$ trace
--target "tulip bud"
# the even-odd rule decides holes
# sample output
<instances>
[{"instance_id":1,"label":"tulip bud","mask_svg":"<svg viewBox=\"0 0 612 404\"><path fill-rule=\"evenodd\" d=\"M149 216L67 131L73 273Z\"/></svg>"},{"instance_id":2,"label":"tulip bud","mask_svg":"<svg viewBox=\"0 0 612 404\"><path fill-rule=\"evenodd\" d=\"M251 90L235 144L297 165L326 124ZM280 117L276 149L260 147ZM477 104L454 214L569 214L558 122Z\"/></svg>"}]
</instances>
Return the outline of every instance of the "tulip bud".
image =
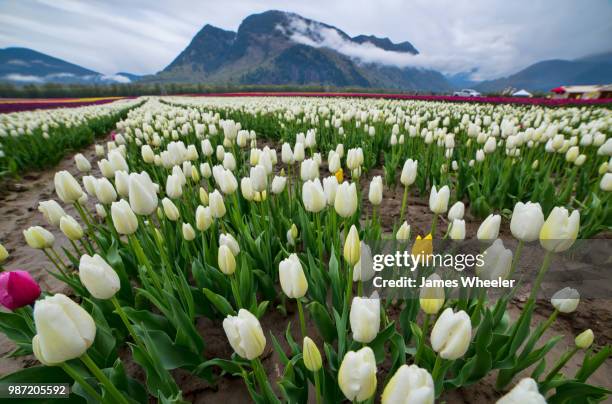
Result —
<instances>
[{"instance_id":1,"label":"tulip bud","mask_svg":"<svg viewBox=\"0 0 612 404\"><path fill-rule=\"evenodd\" d=\"M54 200L50 200L48 201L43 201L39 202L38 210L41 212L48 223L54 226L59 226L61 218L66 215L66 214L62 207Z\"/></svg>"},{"instance_id":2,"label":"tulip bud","mask_svg":"<svg viewBox=\"0 0 612 404\"><path fill-rule=\"evenodd\" d=\"M223 327L229 342L236 353L242 358L250 360L257 358L263 353L266 344L266 340L259 320L251 313L245 309L240 309L237 316L228 315L223 322Z\"/></svg>"},{"instance_id":3,"label":"tulip bud","mask_svg":"<svg viewBox=\"0 0 612 404\"><path fill-rule=\"evenodd\" d=\"M204 206L208 206L209 202L209 196L207 191L202 187L200 187L199 190L199 195L200 201Z\"/></svg>"},{"instance_id":4,"label":"tulip bud","mask_svg":"<svg viewBox=\"0 0 612 404\"><path fill-rule=\"evenodd\" d=\"M235 258L230 248L226 245L221 245L218 250L218 264L220 271L226 275L232 275L235 271L236 267L236 263Z\"/></svg>"},{"instance_id":5,"label":"tulip bud","mask_svg":"<svg viewBox=\"0 0 612 404\"><path fill-rule=\"evenodd\" d=\"M372 205L377 206L381 204L383 197L383 185L381 176L375 176L370 183L369 194L369 200Z\"/></svg>"},{"instance_id":6,"label":"tulip bud","mask_svg":"<svg viewBox=\"0 0 612 404\"><path fill-rule=\"evenodd\" d=\"M493 244L484 251L482 260L483 260L482 266L476 268L476 271L479 277L490 280L495 280L499 278L507 279L511 268L512 260L512 253L510 249L506 249L501 239L497 239Z\"/></svg>"},{"instance_id":7,"label":"tulip bud","mask_svg":"<svg viewBox=\"0 0 612 404\"><path fill-rule=\"evenodd\" d=\"M360 241L358 232L355 226L352 225L346 238L344 245L344 257L347 262L351 267L355 265L359 260L361 252L360 247Z\"/></svg>"},{"instance_id":8,"label":"tulip bud","mask_svg":"<svg viewBox=\"0 0 612 404\"><path fill-rule=\"evenodd\" d=\"M171 221L177 221L180 216L179 210L178 209L174 203L168 198L164 198L162 201L162 206L165 214L167 218Z\"/></svg>"},{"instance_id":9,"label":"tulip bud","mask_svg":"<svg viewBox=\"0 0 612 404\"><path fill-rule=\"evenodd\" d=\"M412 255L418 258L420 261L424 261L426 256L432 255L433 251L433 245L432 236L433 235L429 234L423 238L418 234L413 245L412 251Z\"/></svg>"},{"instance_id":10,"label":"tulip bud","mask_svg":"<svg viewBox=\"0 0 612 404\"><path fill-rule=\"evenodd\" d=\"M96 333L95 323L91 315L80 306L63 294L57 294L36 302L34 309L34 320L37 333L32 341L32 347L36 357L44 364L58 364L82 356L93 343Z\"/></svg>"},{"instance_id":11,"label":"tulip bud","mask_svg":"<svg viewBox=\"0 0 612 404\"><path fill-rule=\"evenodd\" d=\"M115 174L115 185L117 193L123 198L127 198L129 195L130 183L129 185L130 179L130 175L125 171L117 171Z\"/></svg>"},{"instance_id":12,"label":"tulip bud","mask_svg":"<svg viewBox=\"0 0 612 404\"><path fill-rule=\"evenodd\" d=\"M444 304L445 296L444 288L440 286L433 286L437 282L441 281L440 276L434 273L427 278L427 284L432 284L432 286L423 286L420 291L419 300L421 309L427 314L434 315L438 313L438 312Z\"/></svg>"},{"instance_id":13,"label":"tulip bud","mask_svg":"<svg viewBox=\"0 0 612 404\"><path fill-rule=\"evenodd\" d=\"M60 171L55 174L54 181L55 189L58 196L63 202L68 203L74 203L78 201L83 195L83 191L79 184L73 176L67 171Z\"/></svg>"},{"instance_id":14,"label":"tulip bud","mask_svg":"<svg viewBox=\"0 0 612 404\"><path fill-rule=\"evenodd\" d=\"M558 291L553 295L551 299L551 303L559 312L564 313L571 313L575 311L580 301L580 296L579 292L575 289L567 287Z\"/></svg>"},{"instance_id":15,"label":"tulip bud","mask_svg":"<svg viewBox=\"0 0 612 404\"><path fill-rule=\"evenodd\" d=\"M406 187L411 185L415 182L417 174L418 161L410 159L408 159L404 164L401 175L400 182Z\"/></svg>"},{"instance_id":16,"label":"tulip bud","mask_svg":"<svg viewBox=\"0 0 612 404\"><path fill-rule=\"evenodd\" d=\"M272 193L277 194L278 194L282 193L284 189L286 184L287 178L282 176L275 176L273 179L271 187L272 189Z\"/></svg>"},{"instance_id":17,"label":"tulip bud","mask_svg":"<svg viewBox=\"0 0 612 404\"><path fill-rule=\"evenodd\" d=\"M279 277L282 290L288 297L298 299L302 297L306 294L308 287L308 283L301 264L297 254L291 254L288 258L281 261L279 265Z\"/></svg>"},{"instance_id":18,"label":"tulip bud","mask_svg":"<svg viewBox=\"0 0 612 404\"><path fill-rule=\"evenodd\" d=\"M290 165L294 163L294 159L293 152L291 149L290 145L288 143L284 143L282 146L281 153L281 159L284 164Z\"/></svg>"},{"instance_id":19,"label":"tulip bud","mask_svg":"<svg viewBox=\"0 0 612 404\"><path fill-rule=\"evenodd\" d=\"M91 175L87 175L82 177L82 179L85 190L90 196L95 196L95 190L97 179Z\"/></svg>"},{"instance_id":20,"label":"tulip bud","mask_svg":"<svg viewBox=\"0 0 612 404\"><path fill-rule=\"evenodd\" d=\"M100 204L95 204L95 207L96 213L100 218L105 219L107 216L107 212L104 206Z\"/></svg>"},{"instance_id":21,"label":"tulip bud","mask_svg":"<svg viewBox=\"0 0 612 404\"><path fill-rule=\"evenodd\" d=\"M546 404L546 400L539 392L537 383L532 378L524 378L508 393L500 399L498 400L496 404L515 404L519 403L530 404Z\"/></svg>"},{"instance_id":22,"label":"tulip bud","mask_svg":"<svg viewBox=\"0 0 612 404\"><path fill-rule=\"evenodd\" d=\"M408 225L407 221L404 221L396 233L396 240L401 241L406 241L410 239L410 235L411 229L410 225Z\"/></svg>"},{"instance_id":23,"label":"tulip bud","mask_svg":"<svg viewBox=\"0 0 612 404\"><path fill-rule=\"evenodd\" d=\"M144 145L141 149L141 154L142 158L145 163L150 164L154 162L155 156L155 155L150 145Z\"/></svg>"},{"instance_id":24,"label":"tulip bud","mask_svg":"<svg viewBox=\"0 0 612 404\"><path fill-rule=\"evenodd\" d=\"M96 179L95 186L95 194L98 200L103 204L108 205L117 200L117 194L113 186L110 181L106 178Z\"/></svg>"},{"instance_id":25,"label":"tulip bud","mask_svg":"<svg viewBox=\"0 0 612 404\"><path fill-rule=\"evenodd\" d=\"M200 205L196 210L196 228L201 231L206 231L212 224L213 220L211 211L209 207L204 207Z\"/></svg>"},{"instance_id":26,"label":"tulip bud","mask_svg":"<svg viewBox=\"0 0 612 404\"><path fill-rule=\"evenodd\" d=\"M119 234L128 235L135 233L138 227L138 223L137 218L127 202L122 198L119 202L113 202L111 206L111 215L113 222L115 228Z\"/></svg>"},{"instance_id":27,"label":"tulip bud","mask_svg":"<svg viewBox=\"0 0 612 404\"><path fill-rule=\"evenodd\" d=\"M326 205L326 199L321 182L317 177L316 179L307 181L303 183L302 190L302 197L305 210L312 213L317 213L324 209Z\"/></svg>"},{"instance_id":28,"label":"tulip bud","mask_svg":"<svg viewBox=\"0 0 612 404\"><path fill-rule=\"evenodd\" d=\"M250 176L253 188L256 192L261 192L267 189L267 176L265 168L261 165L257 165L257 166L250 168Z\"/></svg>"},{"instance_id":29,"label":"tulip bud","mask_svg":"<svg viewBox=\"0 0 612 404\"><path fill-rule=\"evenodd\" d=\"M356 184L354 183L343 182L343 183L339 185L336 192L336 196L334 206L338 214L343 217L349 217L353 215L357 208L358 202L356 188ZM351 177L359 177L360 174L353 172ZM382 194L381 197L382 200Z\"/></svg>"},{"instance_id":30,"label":"tulip bud","mask_svg":"<svg viewBox=\"0 0 612 404\"><path fill-rule=\"evenodd\" d=\"M230 234L228 233L224 233L226 234L220 234L219 239L219 245L225 245L229 247L232 252L233 255L236 256L241 252L240 247L238 243L234 237Z\"/></svg>"},{"instance_id":31,"label":"tulip bud","mask_svg":"<svg viewBox=\"0 0 612 404\"><path fill-rule=\"evenodd\" d=\"M172 174L167 177L166 186L166 194L171 198L175 199L181 197L183 192L182 189L182 182L180 177L174 174Z\"/></svg>"},{"instance_id":32,"label":"tulip bud","mask_svg":"<svg viewBox=\"0 0 612 404\"><path fill-rule=\"evenodd\" d=\"M320 352L317 347L313 340L306 336L303 341L303 359L305 367L310 371L315 372L322 368L322 360Z\"/></svg>"},{"instance_id":33,"label":"tulip bud","mask_svg":"<svg viewBox=\"0 0 612 404\"><path fill-rule=\"evenodd\" d=\"M574 210L570 216L568 210L562 207L554 207L541 228L539 236L542 247L548 251L553 252L561 252L566 250L572 246L577 237L580 225L580 214L578 210Z\"/></svg>"},{"instance_id":34,"label":"tulip bud","mask_svg":"<svg viewBox=\"0 0 612 404\"><path fill-rule=\"evenodd\" d=\"M452 222L455 220L459 220L463 219L465 210L465 207L463 203L464 202L458 201L449 209L448 214L448 220Z\"/></svg>"},{"instance_id":35,"label":"tulip bud","mask_svg":"<svg viewBox=\"0 0 612 404\"><path fill-rule=\"evenodd\" d=\"M444 186L438 190L434 184L431 190L430 196L429 203L430 210L434 213L438 214L442 214L446 212L448 207L448 203L450 196L450 191L448 186Z\"/></svg>"},{"instance_id":36,"label":"tulip bud","mask_svg":"<svg viewBox=\"0 0 612 404\"><path fill-rule=\"evenodd\" d=\"M83 230L79 223L72 217L68 215L61 217L60 224L60 229L68 239L74 241L78 240L82 238L84 234Z\"/></svg>"},{"instance_id":37,"label":"tulip bud","mask_svg":"<svg viewBox=\"0 0 612 404\"><path fill-rule=\"evenodd\" d=\"M501 222L501 215L490 214L482 223L479 228L477 232L477 238L482 241L485 240L495 240L499 234L499 230Z\"/></svg>"},{"instance_id":38,"label":"tulip bud","mask_svg":"<svg viewBox=\"0 0 612 404\"><path fill-rule=\"evenodd\" d=\"M226 209L224 204L223 197L219 191L215 189L209 196L209 205L213 217L218 219L223 217L226 213Z\"/></svg>"},{"instance_id":39,"label":"tulip bud","mask_svg":"<svg viewBox=\"0 0 612 404\"><path fill-rule=\"evenodd\" d=\"M374 353L371 348L366 346L356 352L352 351L347 352L342 361L338 374L338 383L341 390L345 396L349 401L364 401L368 399L375 393L377 384L376 373L376 363Z\"/></svg>"},{"instance_id":40,"label":"tulip bud","mask_svg":"<svg viewBox=\"0 0 612 404\"><path fill-rule=\"evenodd\" d=\"M383 392L381 399L381 404L394 404L399 403L422 404L433 404L435 397L435 387L432 377L427 370L414 365L402 365L389 381Z\"/></svg>"},{"instance_id":41,"label":"tulip bud","mask_svg":"<svg viewBox=\"0 0 612 404\"><path fill-rule=\"evenodd\" d=\"M368 281L374 277L375 273L374 269L373 264L372 256L370 247L362 241L360 246L361 250L360 259L355 265L353 269L353 282L361 281L364 282Z\"/></svg>"},{"instance_id":42,"label":"tulip bud","mask_svg":"<svg viewBox=\"0 0 612 404\"><path fill-rule=\"evenodd\" d=\"M0 264L4 262L9 256L9 254L7 250L4 246L5 245L0 244Z\"/></svg>"},{"instance_id":43,"label":"tulip bud","mask_svg":"<svg viewBox=\"0 0 612 404\"><path fill-rule=\"evenodd\" d=\"M79 153L74 156L74 159L78 170L85 173L90 171L91 169L91 165L90 163L84 155L80 153Z\"/></svg>"},{"instance_id":44,"label":"tulip bud","mask_svg":"<svg viewBox=\"0 0 612 404\"><path fill-rule=\"evenodd\" d=\"M600 189L605 192L611 192L612 190L612 173L605 173L601 179L600 184Z\"/></svg>"},{"instance_id":45,"label":"tulip bud","mask_svg":"<svg viewBox=\"0 0 612 404\"><path fill-rule=\"evenodd\" d=\"M200 165L200 173L202 176L202 177L207 179L211 177L212 175L212 171L209 164L207 163L203 163L201 164Z\"/></svg>"},{"instance_id":46,"label":"tulip bud","mask_svg":"<svg viewBox=\"0 0 612 404\"><path fill-rule=\"evenodd\" d=\"M287 232L287 241L290 245L294 246L296 241L299 234L297 226L293 223L291 227Z\"/></svg>"},{"instance_id":47,"label":"tulip bud","mask_svg":"<svg viewBox=\"0 0 612 404\"><path fill-rule=\"evenodd\" d=\"M380 327L380 300L375 292L371 298L354 297L352 301L349 315L351 330L353 334L353 339L358 342L367 343L371 342L378 334Z\"/></svg>"},{"instance_id":48,"label":"tulip bud","mask_svg":"<svg viewBox=\"0 0 612 404\"><path fill-rule=\"evenodd\" d=\"M514 208L511 220L510 227L513 236L517 239L524 242L530 242L538 239L541 228L544 223L544 216L540 204L536 203L528 202L524 204L518 201Z\"/></svg>"},{"instance_id":49,"label":"tulip bud","mask_svg":"<svg viewBox=\"0 0 612 404\"><path fill-rule=\"evenodd\" d=\"M190 223L183 223L182 226L182 231L183 239L187 241L191 241L195 239L195 235L196 237L195 231Z\"/></svg>"},{"instance_id":50,"label":"tulip bud","mask_svg":"<svg viewBox=\"0 0 612 404\"><path fill-rule=\"evenodd\" d=\"M55 239L52 233L45 229L39 226L33 226L22 232L27 243L31 248L40 249L50 248L53 246Z\"/></svg>"},{"instance_id":51,"label":"tulip bud","mask_svg":"<svg viewBox=\"0 0 612 404\"><path fill-rule=\"evenodd\" d=\"M575 339L575 346L581 349L588 349L592 344L594 340L594 334L592 330L591 329L587 329L578 335Z\"/></svg>"},{"instance_id":52,"label":"tulip bud","mask_svg":"<svg viewBox=\"0 0 612 404\"><path fill-rule=\"evenodd\" d=\"M120 289L120 280L115 270L99 255L95 253L92 257L86 254L81 256L79 267L79 277L81 282L93 297L104 300L112 298Z\"/></svg>"},{"instance_id":53,"label":"tulip bud","mask_svg":"<svg viewBox=\"0 0 612 404\"><path fill-rule=\"evenodd\" d=\"M136 214L147 216L153 214L156 210L158 206L158 199L155 185L146 172L139 173L141 174L133 173L129 175L129 198L130 206Z\"/></svg>"},{"instance_id":54,"label":"tulip bud","mask_svg":"<svg viewBox=\"0 0 612 404\"><path fill-rule=\"evenodd\" d=\"M459 241L465 239L466 234L465 221L461 219L455 219L451 224L449 232L449 237L453 240Z\"/></svg>"},{"instance_id":55,"label":"tulip bud","mask_svg":"<svg viewBox=\"0 0 612 404\"><path fill-rule=\"evenodd\" d=\"M0 272L0 305L12 311L31 304L40 296L41 290L39 286L27 271L19 270ZM0 249L6 251L1 244ZM0 263L4 260L0 258Z\"/></svg>"},{"instance_id":56,"label":"tulip bud","mask_svg":"<svg viewBox=\"0 0 612 404\"><path fill-rule=\"evenodd\" d=\"M433 350L437 352L442 359L454 360L463 356L466 352L470 344L472 328L470 318L465 311L461 311L454 313L452 308L449 307L443 311L437 320L432 330L430 338Z\"/></svg>"}]
</instances>

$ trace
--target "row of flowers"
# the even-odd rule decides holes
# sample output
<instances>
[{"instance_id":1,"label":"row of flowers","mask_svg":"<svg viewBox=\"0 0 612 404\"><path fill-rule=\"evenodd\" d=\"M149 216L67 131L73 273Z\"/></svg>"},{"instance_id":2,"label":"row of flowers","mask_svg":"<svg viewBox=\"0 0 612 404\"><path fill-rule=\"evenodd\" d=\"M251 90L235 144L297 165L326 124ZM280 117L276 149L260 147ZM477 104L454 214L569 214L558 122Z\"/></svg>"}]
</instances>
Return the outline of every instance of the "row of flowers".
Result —
<instances>
[{"instance_id":1,"label":"row of flowers","mask_svg":"<svg viewBox=\"0 0 612 404\"><path fill-rule=\"evenodd\" d=\"M95 102L89 102L81 106L70 103L61 104L66 108L54 110L39 109L39 104L35 104L37 109L31 111L33 105L21 112L3 113L5 108L14 104L0 104L0 177L8 175L17 175L29 169L39 169L55 165L63 158L68 150L77 150L94 142L95 137L107 134L119 120L126 116L127 111L143 102L135 99L125 100L108 99ZM28 104L17 104L23 106Z\"/></svg>"}]
</instances>

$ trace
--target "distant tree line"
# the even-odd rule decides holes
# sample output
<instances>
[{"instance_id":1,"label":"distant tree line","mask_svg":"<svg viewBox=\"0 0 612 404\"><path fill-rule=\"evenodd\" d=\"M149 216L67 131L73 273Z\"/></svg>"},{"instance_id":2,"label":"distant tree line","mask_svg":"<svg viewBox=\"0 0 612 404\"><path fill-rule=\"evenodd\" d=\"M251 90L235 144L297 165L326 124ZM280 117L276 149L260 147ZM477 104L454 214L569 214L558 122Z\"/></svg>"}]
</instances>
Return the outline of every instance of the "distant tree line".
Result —
<instances>
[{"instance_id":1,"label":"distant tree line","mask_svg":"<svg viewBox=\"0 0 612 404\"><path fill-rule=\"evenodd\" d=\"M199 83L138 83L102 85L70 84L61 84L53 83L18 85L0 82L0 97L5 98L71 98L125 96L158 95L195 94L239 92L350 92L373 93L398 93L428 95L432 93L426 92L404 91L354 87L279 85L215 85Z\"/></svg>"}]
</instances>

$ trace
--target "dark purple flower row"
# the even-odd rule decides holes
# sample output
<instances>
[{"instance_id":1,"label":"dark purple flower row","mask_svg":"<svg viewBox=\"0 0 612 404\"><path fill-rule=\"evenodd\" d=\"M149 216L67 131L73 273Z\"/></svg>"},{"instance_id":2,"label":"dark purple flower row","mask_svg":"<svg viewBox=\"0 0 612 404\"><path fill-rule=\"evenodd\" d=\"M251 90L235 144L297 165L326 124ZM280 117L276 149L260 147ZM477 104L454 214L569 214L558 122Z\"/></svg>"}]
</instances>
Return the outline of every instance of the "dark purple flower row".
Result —
<instances>
[{"instance_id":1,"label":"dark purple flower row","mask_svg":"<svg viewBox=\"0 0 612 404\"><path fill-rule=\"evenodd\" d=\"M27 111L39 109L71 108L76 107L109 103L124 98L110 98L106 99L102 99L90 101L73 101L49 100L49 102L19 102L19 101L12 103L0 103L0 113L5 113Z\"/></svg>"},{"instance_id":2,"label":"dark purple flower row","mask_svg":"<svg viewBox=\"0 0 612 404\"><path fill-rule=\"evenodd\" d=\"M591 105L612 104L612 99L560 99L538 98L525 98L502 96L461 97L448 95L418 95L396 94L374 93L337 93L315 92L239 92L235 93L188 94L195 96L217 96L232 97L265 96L292 97L296 96L311 97L346 97L369 98L398 99L430 101L483 103L510 104L534 105L549 106L580 105Z\"/></svg>"}]
</instances>

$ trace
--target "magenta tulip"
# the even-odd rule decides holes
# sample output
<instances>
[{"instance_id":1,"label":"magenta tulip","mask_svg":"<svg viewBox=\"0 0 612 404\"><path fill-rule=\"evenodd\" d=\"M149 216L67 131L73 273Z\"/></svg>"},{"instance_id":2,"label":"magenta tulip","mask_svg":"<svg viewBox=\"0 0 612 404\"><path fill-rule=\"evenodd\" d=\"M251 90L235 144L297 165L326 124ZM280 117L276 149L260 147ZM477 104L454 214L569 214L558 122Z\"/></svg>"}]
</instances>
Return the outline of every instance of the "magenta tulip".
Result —
<instances>
[{"instance_id":1,"label":"magenta tulip","mask_svg":"<svg viewBox=\"0 0 612 404\"><path fill-rule=\"evenodd\" d=\"M37 283L27 271L15 270L0 273L0 304L10 310L14 310L33 303L41 295L41 289Z\"/></svg>"}]
</instances>

